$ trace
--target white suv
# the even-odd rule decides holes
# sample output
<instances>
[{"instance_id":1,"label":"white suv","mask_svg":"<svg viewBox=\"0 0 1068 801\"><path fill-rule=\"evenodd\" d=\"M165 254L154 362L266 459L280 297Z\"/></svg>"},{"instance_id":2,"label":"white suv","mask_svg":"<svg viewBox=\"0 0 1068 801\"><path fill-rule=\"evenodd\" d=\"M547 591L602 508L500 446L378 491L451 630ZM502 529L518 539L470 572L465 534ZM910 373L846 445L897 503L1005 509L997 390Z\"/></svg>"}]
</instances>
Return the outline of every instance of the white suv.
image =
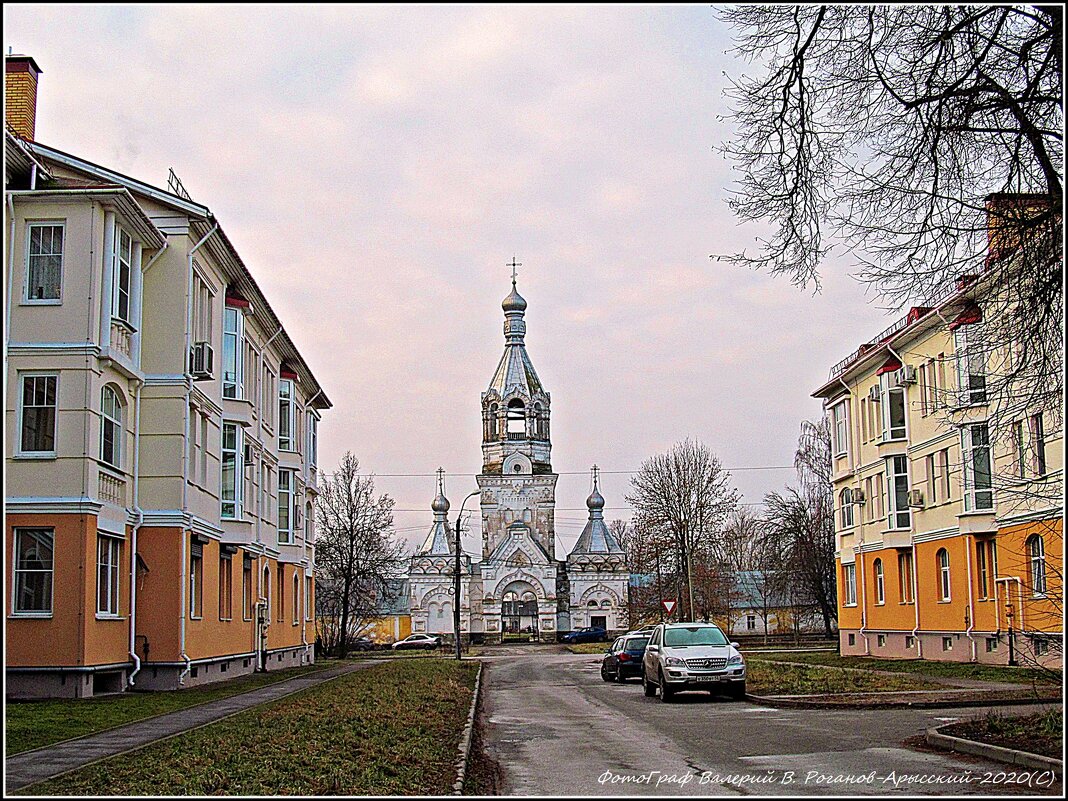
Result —
<instances>
[{"instance_id":1,"label":"white suv","mask_svg":"<svg viewBox=\"0 0 1068 801\"><path fill-rule=\"evenodd\" d=\"M657 695L666 703L679 690L705 690L714 694L723 693L737 700L744 698L746 685L746 672L745 663L736 643L729 642L719 627L710 623L675 623L658 625L653 631L646 648L642 666L642 682L646 697Z\"/></svg>"}]
</instances>

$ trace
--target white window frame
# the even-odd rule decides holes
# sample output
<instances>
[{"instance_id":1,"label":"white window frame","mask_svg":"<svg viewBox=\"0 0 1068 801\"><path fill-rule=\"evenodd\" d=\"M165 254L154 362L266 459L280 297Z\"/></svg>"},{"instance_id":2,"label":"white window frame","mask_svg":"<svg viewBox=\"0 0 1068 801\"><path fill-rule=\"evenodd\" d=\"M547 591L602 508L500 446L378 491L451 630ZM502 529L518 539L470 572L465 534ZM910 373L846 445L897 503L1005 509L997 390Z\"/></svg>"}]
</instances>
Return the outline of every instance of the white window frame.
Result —
<instances>
[{"instance_id":1,"label":"white window frame","mask_svg":"<svg viewBox=\"0 0 1068 801\"><path fill-rule=\"evenodd\" d=\"M59 398L59 372L26 372L19 373L18 392L18 423L16 452L19 457L32 458L55 458L57 453ZM54 406L52 433L53 446L52 450L27 450L23 449L25 414L25 383L27 379L36 379L39 378L50 378L55 379ZM29 408L50 408L46 405L34 405Z\"/></svg>"},{"instance_id":2,"label":"white window frame","mask_svg":"<svg viewBox=\"0 0 1068 801\"><path fill-rule=\"evenodd\" d=\"M98 531L96 605L96 618L119 618L121 607L121 567L123 538L103 531ZM106 606L101 604L101 593L106 591Z\"/></svg>"},{"instance_id":3,"label":"white window frame","mask_svg":"<svg viewBox=\"0 0 1068 801\"><path fill-rule=\"evenodd\" d=\"M1037 533L1027 539L1029 574L1029 578L1031 583L1032 597L1037 598L1045 598L1047 594L1046 561L1044 538Z\"/></svg>"},{"instance_id":4,"label":"white window frame","mask_svg":"<svg viewBox=\"0 0 1068 801\"><path fill-rule=\"evenodd\" d=\"M135 284L133 270L134 239L119 223L115 224L111 315L113 320L120 321L128 327L133 328L131 318L135 303L134 292ZM121 278L124 265L127 272L127 284L125 288L126 302L126 312L124 317L120 310L120 299L124 289ZM123 236L129 241L129 252L124 259L123 244Z\"/></svg>"},{"instance_id":5,"label":"white window frame","mask_svg":"<svg viewBox=\"0 0 1068 801\"><path fill-rule=\"evenodd\" d=\"M939 575L938 587L939 591L939 602L947 603L952 601L951 574L951 566L949 553L947 548L942 547L936 553L936 564Z\"/></svg>"},{"instance_id":6,"label":"white window frame","mask_svg":"<svg viewBox=\"0 0 1068 801\"><path fill-rule=\"evenodd\" d=\"M278 381L278 418L277 425L278 447L280 451L295 452L296 448L296 419L295 410L296 404L294 394L294 380L286 378ZM287 404L283 411L283 403Z\"/></svg>"},{"instance_id":7,"label":"white window frame","mask_svg":"<svg viewBox=\"0 0 1068 801\"><path fill-rule=\"evenodd\" d=\"M887 527L891 530L906 530L911 529L912 521L911 510L908 504L908 494L911 486L909 478L909 460L907 455L897 455L886 458ZM900 478L904 478L904 509L898 508L898 482ZM895 472L897 460L901 460L905 467L904 473ZM904 525L901 524L902 515L906 516L906 521Z\"/></svg>"},{"instance_id":8,"label":"white window frame","mask_svg":"<svg viewBox=\"0 0 1068 801\"><path fill-rule=\"evenodd\" d=\"M263 409L261 417L263 426L273 433L275 416L275 407L277 395L276 384L276 374L265 359L261 366L263 378L261 390Z\"/></svg>"},{"instance_id":9,"label":"white window frame","mask_svg":"<svg viewBox=\"0 0 1068 801\"><path fill-rule=\"evenodd\" d=\"M123 464L124 439L123 418L123 405L118 391L110 385L104 385L101 389L101 397L100 412L101 416L100 429L100 461L116 470L122 470ZM110 460L105 452L105 430L109 424L114 427L113 439L114 461ZM113 397L117 416L113 416L107 411L105 399L108 393Z\"/></svg>"},{"instance_id":10,"label":"white window frame","mask_svg":"<svg viewBox=\"0 0 1068 801\"><path fill-rule=\"evenodd\" d=\"M295 535L294 530L294 523L295 519L294 510L296 495L296 470L279 468L278 475L277 495L278 499L277 512L277 537L280 544L293 544ZM285 508L287 518L286 525L283 527L282 513Z\"/></svg>"},{"instance_id":11,"label":"white window frame","mask_svg":"<svg viewBox=\"0 0 1068 801\"><path fill-rule=\"evenodd\" d=\"M900 604L911 604L915 601L914 594L914 585L913 581L914 561L912 551L898 553L899 590Z\"/></svg>"},{"instance_id":12,"label":"white window frame","mask_svg":"<svg viewBox=\"0 0 1068 801\"><path fill-rule=\"evenodd\" d=\"M297 626L301 621L301 612L300 607L301 599L300 574L295 569L292 582L293 590L293 600L292 625Z\"/></svg>"},{"instance_id":13,"label":"white window frame","mask_svg":"<svg viewBox=\"0 0 1068 801\"><path fill-rule=\"evenodd\" d=\"M313 619L312 598L312 587L313 577L306 574L305 572L304 579L304 593L305 621L310 621Z\"/></svg>"},{"instance_id":14,"label":"white window frame","mask_svg":"<svg viewBox=\"0 0 1068 801\"><path fill-rule=\"evenodd\" d=\"M849 564L843 564L843 586L845 599L843 605L849 607L853 607L857 606L856 578L856 566L854 562Z\"/></svg>"},{"instance_id":15,"label":"white window frame","mask_svg":"<svg viewBox=\"0 0 1068 801\"><path fill-rule=\"evenodd\" d=\"M962 473L962 490L965 511L990 511L994 509L993 477L993 459L987 422L964 425L960 430L963 468ZM982 487L977 486L976 460L982 458L984 451L986 460L986 485ZM980 432L985 442L976 445L976 437Z\"/></svg>"},{"instance_id":16,"label":"white window frame","mask_svg":"<svg viewBox=\"0 0 1068 801\"><path fill-rule=\"evenodd\" d=\"M873 576L875 580L875 601L876 605L885 605L885 569L881 558L876 558L873 563Z\"/></svg>"},{"instance_id":17,"label":"white window frame","mask_svg":"<svg viewBox=\"0 0 1068 801\"><path fill-rule=\"evenodd\" d=\"M307 434L308 440L307 459L309 468L314 469L317 467L317 457L318 439L317 428L319 419L314 411L309 410L307 413Z\"/></svg>"},{"instance_id":18,"label":"white window frame","mask_svg":"<svg viewBox=\"0 0 1068 801\"><path fill-rule=\"evenodd\" d=\"M222 394L225 399L240 400L244 398L243 375L244 347L244 315L241 309L233 306L224 306L223 329L222 368L221 374L222 382ZM234 356L233 381L227 379L228 372L227 353L228 343L232 343ZM232 394L227 393L232 390Z\"/></svg>"},{"instance_id":19,"label":"white window frame","mask_svg":"<svg viewBox=\"0 0 1068 801\"><path fill-rule=\"evenodd\" d=\"M223 520L239 520L243 518L244 462L244 434L243 427L238 423L224 420L221 434L220 485L220 515ZM233 500L225 500L225 467L228 455L232 455L234 462L234 475ZM226 447L226 435L228 426L234 428L235 446L232 450ZM234 504L233 514L226 514L226 506L230 503Z\"/></svg>"},{"instance_id":20,"label":"white window frame","mask_svg":"<svg viewBox=\"0 0 1068 801\"><path fill-rule=\"evenodd\" d=\"M66 239L65 220L35 220L26 222L25 268L23 289L21 303L29 305L62 305L64 267ZM30 296L31 282L31 260L34 256L41 257L53 257L57 255L60 259L58 289L59 295L55 298L35 298ZM31 254L31 246L34 228L59 228L61 232L60 253L40 254Z\"/></svg>"},{"instance_id":21,"label":"white window frame","mask_svg":"<svg viewBox=\"0 0 1068 801\"><path fill-rule=\"evenodd\" d=\"M882 442L901 441L907 440L909 432L908 417L908 400L905 387L890 387L889 381L892 373L888 372L880 375L882 438ZM891 396L900 393L902 410L902 425L898 428L891 428ZM900 435L895 435L896 430L900 430Z\"/></svg>"},{"instance_id":22,"label":"white window frame","mask_svg":"<svg viewBox=\"0 0 1068 801\"><path fill-rule=\"evenodd\" d=\"M190 547L188 568L189 580L188 614L190 619L203 619L203 595L204 575L204 557L203 546L193 542ZM199 577L193 567L199 564Z\"/></svg>"},{"instance_id":23,"label":"white window frame","mask_svg":"<svg viewBox=\"0 0 1068 801\"><path fill-rule=\"evenodd\" d=\"M830 407L832 423L831 429L833 444L834 457L839 458L847 456L849 451L849 420L848 399L844 399Z\"/></svg>"},{"instance_id":24,"label":"white window frame","mask_svg":"<svg viewBox=\"0 0 1068 801\"><path fill-rule=\"evenodd\" d=\"M853 496L853 491L850 487L846 487L839 495L840 507L839 521L841 525L841 529L844 530L854 527L855 523Z\"/></svg>"},{"instance_id":25,"label":"white window frame","mask_svg":"<svg viewBox=\"0 0 1068 801\"><path fill-rule=\"evenodd\" d=\"M54 610L54 592L55 550L56 544L55 531L53 527L15 526L13 530L13 537L11 607L13 617L40 618L51 618ZM18 563L19 548L21 537L27 534L46 534L51 540L51 559L47 568L19 568ZM47 609L20 609L19 600L20 574L44 574L48 575L48 587L49 591Z\"/></svg>"},{"instance_id":26,"label":"white window frame","mask_svg":"<svg viewBox=\"0 0 1068 801\"><path fill-rule=\"evenodd\" d=\"M962 407L986 404L988 399L987 384L986 354L981 333L980 322L958 326L954 332L954 343L956 359L958 386L958 404ZM972 378L981 379L981 386L972 387Z\"/></svg>"}]
</instances>

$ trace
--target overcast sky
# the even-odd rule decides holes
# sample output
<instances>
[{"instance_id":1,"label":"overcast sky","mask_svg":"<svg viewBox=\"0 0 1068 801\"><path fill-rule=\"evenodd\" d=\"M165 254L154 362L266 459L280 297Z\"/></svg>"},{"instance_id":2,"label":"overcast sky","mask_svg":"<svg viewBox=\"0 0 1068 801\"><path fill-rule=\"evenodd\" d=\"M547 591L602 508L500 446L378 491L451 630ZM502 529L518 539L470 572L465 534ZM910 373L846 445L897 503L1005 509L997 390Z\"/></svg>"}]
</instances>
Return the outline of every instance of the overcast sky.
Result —
<instances>
[{"instance_id":1,"label":"overcast sky","mask_svg":"<svg viewBox=\"0 0 1068 801\"><path fill-rule=\"evenodd\" d=\"M827 275L823 294L800 292L784 280L709 259L753 244L758 228L738 226L726 204L735 173L715 148L732 135L724 86L749 66L730 56L730 33L706 5L687 7L41 7L4 5L4 47L32 55L43 69L38 95L37 138L46 143L160 186L173 166L194 199L213 209L334 404L321 426L320 464L329 470L348 449L397 501L397 529L411 541L421 540L430 524L434 477L391 477L446 468L455 510L480 467L480 401L503 349L501 301L510 289L508 260L520 259L519 289L528 301L528 352L552 397L553 465L561 473L556 496L561 551L569 550L584 523L589 474L567 475L600 464L609 517L626 517L627 470L689 435L717 452L748 503L794 479L792 470L740 469L791 465L800 420L822 413L810 393L825 380L829 366L887 324L886 315L840 265Z\"/></svg>"}]
</instances>

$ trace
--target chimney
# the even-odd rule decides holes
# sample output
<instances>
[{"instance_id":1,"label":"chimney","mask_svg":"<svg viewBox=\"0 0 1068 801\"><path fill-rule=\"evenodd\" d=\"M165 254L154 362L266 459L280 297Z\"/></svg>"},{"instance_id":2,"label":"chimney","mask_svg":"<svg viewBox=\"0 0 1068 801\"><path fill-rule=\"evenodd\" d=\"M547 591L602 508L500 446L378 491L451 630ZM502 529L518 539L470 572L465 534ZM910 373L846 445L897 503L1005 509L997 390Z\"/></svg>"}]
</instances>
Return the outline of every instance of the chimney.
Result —
<instances>
[{"instance_id":1,"label":"chimney","mask_svg":"<svg viewBox=\"0 0 1068 801\"><path fill-rule=\"evenodd\" d=\"M37 88L38 80L41 70L32 57L24 55L6 55L5 60L5 79L6 123L20 136L27 140L33 141L35 137L35 127Z\"/></svg>"},{"instance_id":2,"label":"chimney","mask_svg":"<svg viewBox=\"0 0 1068 801\"><path fill-rule=\"evenodd\" d=\"M1050 208L1050 196L1045 194L1021 193L993 193L985 198L988 245L987 264L999 260L1015 251L1018 247L1021 239L1034 234L1038 216Z\"/></svg>"}]
</instances>

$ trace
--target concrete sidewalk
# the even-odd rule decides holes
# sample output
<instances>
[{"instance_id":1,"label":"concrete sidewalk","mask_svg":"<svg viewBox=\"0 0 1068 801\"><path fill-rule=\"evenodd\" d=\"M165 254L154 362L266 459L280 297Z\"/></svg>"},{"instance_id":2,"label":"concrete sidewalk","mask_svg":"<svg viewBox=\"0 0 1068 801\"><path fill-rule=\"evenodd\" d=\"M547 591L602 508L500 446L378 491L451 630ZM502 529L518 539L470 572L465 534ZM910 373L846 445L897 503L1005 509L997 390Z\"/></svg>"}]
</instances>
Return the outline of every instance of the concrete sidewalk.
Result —
<instances>
[{"instance_id":1,"label":"concrete sidewalk","mask_svg":"<svg viewBox=\"0 0 1068 801\"><path fill-rule=\"evenodd\" d=\"M375 661L353 663L296 677L240 694L108 730L11 756L5 762L6 794L104 758L139 748L191 729L213 723L232 715L284 697L348 673L371 666Z\"/></svg>"}]
</instances>

